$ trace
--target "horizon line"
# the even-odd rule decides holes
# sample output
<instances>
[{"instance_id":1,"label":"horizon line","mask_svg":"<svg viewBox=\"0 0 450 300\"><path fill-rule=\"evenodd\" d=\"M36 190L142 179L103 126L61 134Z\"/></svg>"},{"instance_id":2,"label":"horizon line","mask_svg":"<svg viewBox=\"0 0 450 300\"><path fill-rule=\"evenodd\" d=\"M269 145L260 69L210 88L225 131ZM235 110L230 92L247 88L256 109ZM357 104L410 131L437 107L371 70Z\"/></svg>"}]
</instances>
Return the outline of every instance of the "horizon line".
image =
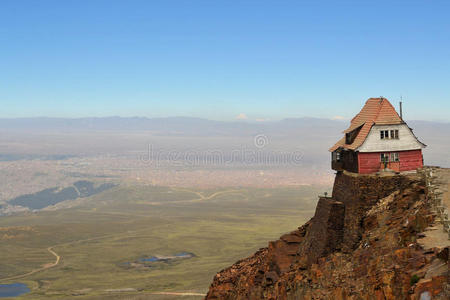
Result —
<instances>
[{"instance_id":1,"label":"horizon line","mask_svg":"<svg viewBox=\"0 0 450 300\"><path fill-rule=\"evenodd\" d=\"M149 120L164 119L192 119L215 122L234 123L268 123L279 122L287 120L304 119L312 119L334 121L343 122L347 122L351 120L351 118L340 117L332 117L328 118L324 117L304 116L294 117L289 117L278 119L267 119L257 118L253 119L249 118L245 119L232 119L226 120L210 119L206 117L185 116L181 115L171 116L161 116L157 117L143 116L129 116L112 115L108 116L102 116L70 117L44 116L11 117L4 117L0 116L0 120L8 121L17 120L44 119L72 120L93 119L110 119L114 118L127 119L145 119ZM419 121L441 123L450 123L450 120L428 119L411 119L408 121Z\"/></svg>"}]
</instances>

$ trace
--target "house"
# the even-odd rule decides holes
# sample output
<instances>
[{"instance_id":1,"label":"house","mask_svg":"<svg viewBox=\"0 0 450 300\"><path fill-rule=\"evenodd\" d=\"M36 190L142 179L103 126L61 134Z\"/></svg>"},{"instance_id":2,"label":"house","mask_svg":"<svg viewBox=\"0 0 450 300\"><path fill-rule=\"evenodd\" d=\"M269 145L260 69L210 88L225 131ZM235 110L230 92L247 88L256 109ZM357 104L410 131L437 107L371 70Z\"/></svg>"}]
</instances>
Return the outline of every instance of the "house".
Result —
<instances>
[{"instance_id":1,"label":"house","mask_svg":"<svg viewBox=\"0 0 450 300\"><path fill-rule=\"evenodd\" d=\"M414 170L423 166L423 162L422 149L427 146L419 141L405 122L392 105L386 98L369 98L361 110L351 121L350 127L343 132L344 136L332 147L328 150L332 153L332 169L339 171L345 170L351 172L365 174L374 173L384 169L390 169L398 172L403 171Z\"/></svg>"}]
</instances>

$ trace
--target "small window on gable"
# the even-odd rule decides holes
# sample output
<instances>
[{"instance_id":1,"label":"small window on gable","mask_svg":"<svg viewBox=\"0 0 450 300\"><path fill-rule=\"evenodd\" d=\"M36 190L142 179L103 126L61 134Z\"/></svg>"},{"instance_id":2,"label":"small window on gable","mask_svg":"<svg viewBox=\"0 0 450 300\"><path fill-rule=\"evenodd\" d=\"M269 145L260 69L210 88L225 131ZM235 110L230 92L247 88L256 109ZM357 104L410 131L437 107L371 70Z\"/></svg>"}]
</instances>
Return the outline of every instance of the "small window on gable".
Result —
<instances>
[{"instance_id":1,"label":"small window on gable","mask_svg":"<svg viewBox=\"0 0 450 300\"><path fill-rule=\"evenodd\" d=\"M380 139L399 139L399 130L381 130L380 133Z\"/></svg>"}]
</instances>

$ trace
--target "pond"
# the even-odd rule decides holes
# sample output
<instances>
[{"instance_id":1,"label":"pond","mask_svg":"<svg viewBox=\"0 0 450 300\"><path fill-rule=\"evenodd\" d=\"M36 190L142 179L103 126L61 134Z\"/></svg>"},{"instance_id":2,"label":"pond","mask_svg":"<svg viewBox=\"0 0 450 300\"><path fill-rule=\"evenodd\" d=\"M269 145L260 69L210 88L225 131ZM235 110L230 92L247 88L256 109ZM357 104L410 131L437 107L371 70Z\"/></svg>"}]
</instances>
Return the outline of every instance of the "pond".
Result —
<instances>
[{"instance_id":1,"label":"pond","mask_svg":"<svg viewBox=\"0 0 450 300\"><path fill-rule=\"evenodd\" d=\"M161 267L161 263L165 264L169 264L173 262L179 261L196 257L195 253L185 252L180 252L173 255L162 255L146 256L138 259L132 262L128 262L120 263L120 266L128 269L131 268L141 269L156 268Z\"/></svg>"},{"instance_id":2,"label":"pond","mask_svg":"<svg viewBox=\"0 0 450 300\"><path fill-rule=\"evenodd\" d=\"M186 252L182 252L171 256L154 256L147 258L142 258L138 261L145 262L166 262L177 259L184 259L191 258L195 256L193 253Z\"/></svg>"},{"instance_id":3,"label":"pond","mask_svg":"<svg viewBox=\"0 0 450 300\"><path fill-rule=\"evenodd\" d=\"M13 283L11 284L0 284L0 298L15 297L30 292L30 290L27 285L26 285L22 283Z\"/></svg>"}]
</instances>

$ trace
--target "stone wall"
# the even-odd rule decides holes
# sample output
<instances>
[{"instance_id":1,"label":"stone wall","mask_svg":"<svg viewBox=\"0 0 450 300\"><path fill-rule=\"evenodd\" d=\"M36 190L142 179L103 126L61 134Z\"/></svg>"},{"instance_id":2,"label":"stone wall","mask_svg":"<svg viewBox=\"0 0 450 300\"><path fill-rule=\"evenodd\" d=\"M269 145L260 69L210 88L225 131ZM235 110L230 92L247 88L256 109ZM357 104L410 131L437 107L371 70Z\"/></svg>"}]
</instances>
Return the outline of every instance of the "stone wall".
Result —
<instances>
[{"instance_id":1,"label":"stone wall","mask_svg":"<svg viewBox=\"0 0 450 300\"><path fill-rule=\"evenodd\" d=\"M344 171L336 174L333 190L332 198L336 201L342 202L345 207L344 233L342 250L347 252L352 250L361 237L361 223L366 212L381 199L389 195L395 191L402 191L415 182L418 182L422 179L418 176L409 176L390 174L384 176L376 175L365 175L349 173Z\"/></svg>"},{"instance_id":2,"label":"stone wall","mask_svg":"<svg viewBox=\"0 0 450 300\"><path fill-rule=\"evenodd\" d=\"M301 245L298 251L298 253L304 266L305 267L317 262L318 258L322 257L335 251L340 250L343 242L344 229L345 207L342 202L336 201L331 198L321 197L317 205L314 217L312 218L310 226L305 237L305 241Z\"/></svg>"}]
</instances>

